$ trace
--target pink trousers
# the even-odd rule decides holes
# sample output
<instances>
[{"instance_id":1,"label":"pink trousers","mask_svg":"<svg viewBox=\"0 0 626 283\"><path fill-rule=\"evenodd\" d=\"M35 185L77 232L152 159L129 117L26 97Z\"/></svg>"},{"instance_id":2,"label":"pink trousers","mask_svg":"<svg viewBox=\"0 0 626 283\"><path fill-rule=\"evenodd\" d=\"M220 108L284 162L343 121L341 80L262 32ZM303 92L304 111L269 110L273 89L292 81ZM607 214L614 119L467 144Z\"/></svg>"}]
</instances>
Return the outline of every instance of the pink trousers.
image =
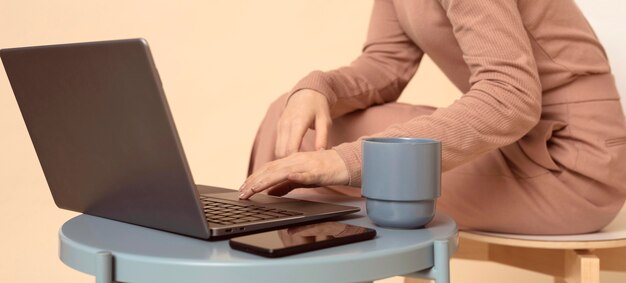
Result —
<instances>
[{"instance_id":1,"label":"pink trousers","mask_svg":"<svg viewBox=\"0 0 626 283\"><path fill-rule=\"evenodd\" d=\"M485 154L465 164L443 173L442 178L442 194L437 203L437 209L446 213L456 220L460 229L526 234L576 234L596 231L608 224L618 212L624 202L624 194L626 159L626 138L624 121L619 101L611 100L544 106L541 122L518 142ZM334 120L329 139L330 146L357 140L359 137L378 132L393 124L407 121L414 117L431 113L436 108L398 103L388 103L345 115ZM258 131L251 155L249 174L263 164L275 159L276 125L286 102L286 96L281 96L270 107ZM297 189L298 193L327 193L360 196L360 188L344 186L333 186L310 189ZM315 133L310 129L304 139L301 151L313 150ZM594 120L589 122L590 112Z\"/></svg>"}]
</instances>

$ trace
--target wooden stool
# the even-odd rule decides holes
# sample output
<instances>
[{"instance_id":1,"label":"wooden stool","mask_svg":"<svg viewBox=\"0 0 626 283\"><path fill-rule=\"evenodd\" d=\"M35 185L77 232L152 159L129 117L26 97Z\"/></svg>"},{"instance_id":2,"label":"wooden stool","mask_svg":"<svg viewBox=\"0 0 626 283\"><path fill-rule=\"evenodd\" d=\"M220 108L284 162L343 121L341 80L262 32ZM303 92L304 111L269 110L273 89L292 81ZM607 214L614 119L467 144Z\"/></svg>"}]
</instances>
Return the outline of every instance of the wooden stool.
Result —
<instances>
[{"instance_id":1,"label":"wooden stool","mask_svg":"<svg viewBox=\"0 0 626 283\"><path fill-rule=\"evenodd\" d=\"M455 258L491 261L554 276L556 282L572 282L599 283L600 270L626 272L626 211L622 211L614 221L601 231L594 233L578 235L558 236L532 236L478 232L460 232L459 236L461 242Z\"/></svg>"},{"instance_id":2,"label":"wooden stool","mask_svg":"<svg viewBox=\"0 0 626 283\"><path fill-rule=\"evenodd\" d=\"M600 270L626 272L626 208L608 226L599 232L579 235L557 236L530 236L522 235L464 231L459 233L459 248L453 258L498 262L503 264L541 273L555 277L555 283L573 282L590 283L599 283ZM405 283L428 282L414 279L405 279Z\"/></svg>"}]
</instances>

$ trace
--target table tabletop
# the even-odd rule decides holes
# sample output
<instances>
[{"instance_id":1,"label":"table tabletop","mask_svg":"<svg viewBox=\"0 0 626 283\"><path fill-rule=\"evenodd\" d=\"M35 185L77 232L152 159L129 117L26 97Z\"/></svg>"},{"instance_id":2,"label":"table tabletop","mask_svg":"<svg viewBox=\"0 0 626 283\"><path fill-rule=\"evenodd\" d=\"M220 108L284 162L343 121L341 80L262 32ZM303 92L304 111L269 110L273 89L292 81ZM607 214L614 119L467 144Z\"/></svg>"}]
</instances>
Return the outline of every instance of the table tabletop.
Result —
<instances>
[{"instance_id":1,"label":"table tabletop","mask_svg":"<svg viewBox=\"0 0 626 283\"><path fill-rule=\"evenodd\" d=\"M435 242L445 243L443 259L447 261L457 248L457 228L455 222L443 213L438 212L431 223L422 229L391 229L375 226L366 216L363 199L328 195L308 195L295 197L362 207L360 212L335 219L340 222L377 229L376 239L280 258L270 259L231 249L227 240L207 241L120 222L88 215L80 215L67 221L60 229L60 258L67 265L79 271L98 276L98 255L109 254L112 258L112 279L124 282L267 282L348 282L366 281L429 270L436 264Z\"/></svg>"}]
</instances>

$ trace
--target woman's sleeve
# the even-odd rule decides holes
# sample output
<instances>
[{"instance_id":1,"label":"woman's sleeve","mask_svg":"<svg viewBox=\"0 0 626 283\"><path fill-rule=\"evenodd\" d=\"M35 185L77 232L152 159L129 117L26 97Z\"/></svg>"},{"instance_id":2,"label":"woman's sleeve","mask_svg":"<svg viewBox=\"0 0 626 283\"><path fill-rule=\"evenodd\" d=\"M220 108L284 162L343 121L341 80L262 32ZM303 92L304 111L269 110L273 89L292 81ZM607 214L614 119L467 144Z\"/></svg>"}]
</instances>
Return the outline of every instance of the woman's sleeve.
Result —
<instances>
[{"instance_id":1,"label":"woman's sleeve","mask_svg":"<svg viewBox=\"0 0 626 283\"><path fill-rule=\"evenodd\" d=\"M371 105L395 101L416 71L423 53L406 35L402 29L397 19L392 1L388 0L376 0L374 5L366 42L362 54L354 61L349 66L326 72L314 71L298 82L291 92L292 94L301 89L314 89L327 97L331 108L331 116L336 117L355 110L366 108Z\"/></svg>"},{"instance_id":2,"label":"woman's sleeve","mask_svg":"<svg viewBox=\"0 0 626 283\"><path fill-rule=\"evenodd\" d=\"M376 136L433 138L442 141L442 170L446 171L464 163L484 153L517 141L531 129L539 121L541 110L541 86L529 39L518 9L516 0L439 0L452 25L454 34L462 50L464 59L471 72L470 81L471 89L448 107L439 109L430 115L417 117L405 123L393 125ZM360 141L342 144L334 148L344 160L350 172L350 185L359 186L361 179L361 145Z\"/></svg>"}]
</instances>

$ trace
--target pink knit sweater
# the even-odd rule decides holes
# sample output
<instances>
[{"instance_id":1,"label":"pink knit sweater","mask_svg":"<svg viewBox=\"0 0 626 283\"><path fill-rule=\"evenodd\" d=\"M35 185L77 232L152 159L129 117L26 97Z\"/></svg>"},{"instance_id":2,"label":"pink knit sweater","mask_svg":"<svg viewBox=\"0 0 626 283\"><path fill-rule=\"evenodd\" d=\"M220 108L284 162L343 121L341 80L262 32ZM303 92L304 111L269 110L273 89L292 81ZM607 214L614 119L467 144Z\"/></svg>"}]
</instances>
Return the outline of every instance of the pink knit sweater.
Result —
<instances>
[{"instance_id":1,"label":"pink knit sweater","mask_svg":"<svg viewBox=\"0 0 626 283\"><path fill-rule=\"evenodd\" d=\"M584 17L572 0L535 1L531 0L376 0L374 6L367 39L362 54L349 66L326 72L316 71L303 78L293 89L292 93L302 89L313 89L327 96L334 118L352 111L396 100L416 71L423 54L427 53L464 95L448 107L440 108L431 115L417 117L408 122L392 126L374 136L430 138L440 140L443 146L442 166L445 171L467 162L484 153L514 142L524 136L540 120L542 105L542 93L573 81L577 76L610 72L605 53ZM350 174L350 186L361 186L361 141L355 141L334 147L345 162ZM563 97L555 100L571 101L571 98ZM437 95L435 92L422 95Z\"/></svg>"}]
</instances>

